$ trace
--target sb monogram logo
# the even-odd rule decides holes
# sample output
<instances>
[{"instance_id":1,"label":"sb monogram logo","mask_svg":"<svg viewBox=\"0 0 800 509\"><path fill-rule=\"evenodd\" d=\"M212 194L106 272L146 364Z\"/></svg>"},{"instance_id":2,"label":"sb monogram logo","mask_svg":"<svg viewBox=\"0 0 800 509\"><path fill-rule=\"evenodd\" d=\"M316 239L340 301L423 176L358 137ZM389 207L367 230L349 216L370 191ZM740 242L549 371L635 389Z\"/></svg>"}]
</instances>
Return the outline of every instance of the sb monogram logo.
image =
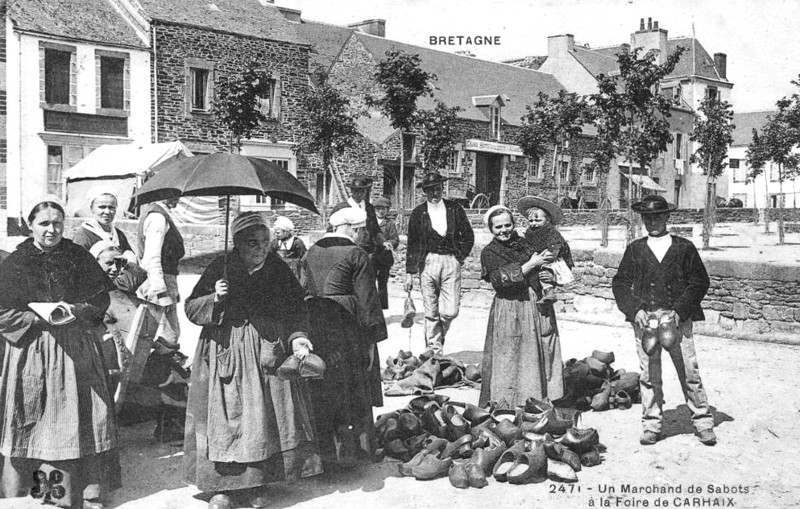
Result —
<instances>
[{"instance_id":1,"label":"sb monogram logo","mask_svg":"<svg viewBox=\"0 0 800 509\"><path fill-rule=\"evenodd\" d=\"M41 499L43 503L49 503L64 498L66 494L65 488L61 484L63 481L63 473L58 470L54 470L50 472L49 476L41 470L36 470L33 475L34 485L31 489L31 497Z\"/></svg>"}]
</instances>

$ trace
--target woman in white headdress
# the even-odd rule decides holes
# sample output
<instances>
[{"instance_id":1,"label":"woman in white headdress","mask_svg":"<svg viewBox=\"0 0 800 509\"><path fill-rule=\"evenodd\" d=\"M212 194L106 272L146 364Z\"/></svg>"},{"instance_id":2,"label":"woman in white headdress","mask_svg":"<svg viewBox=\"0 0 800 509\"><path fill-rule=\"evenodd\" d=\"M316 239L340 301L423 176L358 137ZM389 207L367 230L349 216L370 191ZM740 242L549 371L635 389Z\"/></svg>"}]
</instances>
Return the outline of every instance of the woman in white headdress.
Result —
<instances>
[{"instance_id":1,"label":"woman in white headdress","mask_svg":"<svg viewBox=\"0 0 800 509\"><path fill-rule=\"evenodd\" d=\"M88 250L96 243L102 241L107 241L119 248L126 261L130 263L137 263L137 257L123 232L114 226L113 222L115 218L118 202L115 191L110 188L98 186L89 190L87 194L87 201L93 217L88 219L77 229L72 240L76 244Z\"/></svg>"},{"instance_id":2,"label":"woman in white headdress","mask_svg":"<svg viewBox=\"0 0 800 509\"><path fill-rule=\"evenodd\" d=\"M232 223L234 249L226 256L220 256L207 267L185 304L186 314L190 321L203 327L194 358L188 399L184 447L187 481L205 492L233 492L244 507L264 507L268 502L263 489L268 483L321 474L321 462L314 442L306 384L302 381L281 380L275 375L285 351L303 357L313 348L308 338L308 314L302 287L284 262L269 248L270 233L265 216L256 212L247 212L238 216Z\"/></svg>"},{"instance_id":3,"label":"woman in white headdress","mask_svg":"<svg viewBox=\"0 0 800 509\"><path fill-rule=\"evenodd\" d=\"M278 254L287 264L298 279L300 279L300 261L307 251L306 247L302 240L294 235L294 225L291 220L284 216L277 216L273 223L275 237L271 242L270 249Z\"/></svg>"}]
</instances>

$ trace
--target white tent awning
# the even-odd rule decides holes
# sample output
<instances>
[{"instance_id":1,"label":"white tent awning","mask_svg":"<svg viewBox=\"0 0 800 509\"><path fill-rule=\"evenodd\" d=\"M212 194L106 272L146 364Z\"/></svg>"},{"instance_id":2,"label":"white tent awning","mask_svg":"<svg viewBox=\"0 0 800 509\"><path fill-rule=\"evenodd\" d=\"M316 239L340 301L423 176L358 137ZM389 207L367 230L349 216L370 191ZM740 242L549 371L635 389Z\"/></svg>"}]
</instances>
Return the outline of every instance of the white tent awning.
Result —
<instances>
[{"instance_id":1,"label":"white tent awning","mask_svg":"<svg viewBox=\"0 0 800 509\"><path fill-rule=\"evenodd\" d=\"M647 189L659 192L665 192L668 190L657 183L650 177L646 175L630 175L622 173L623 176L630 178L633 184L641 187Z\"/></svg>"},{"instance_id":2,"label":"white tent awning","mask_svg":"<svg viewBox=\"0 0 800 509\"><path fill-rule=\"evenodd\" d=\"M141 175L157 165L174 157L179 154L188 157L192 155L191 151L180 141L152 144L135 143L127 145L103 145L99 147L86 157L65 172L66 181L73 181L81 179L105 179Z\"/></svg>"}]
</instances>

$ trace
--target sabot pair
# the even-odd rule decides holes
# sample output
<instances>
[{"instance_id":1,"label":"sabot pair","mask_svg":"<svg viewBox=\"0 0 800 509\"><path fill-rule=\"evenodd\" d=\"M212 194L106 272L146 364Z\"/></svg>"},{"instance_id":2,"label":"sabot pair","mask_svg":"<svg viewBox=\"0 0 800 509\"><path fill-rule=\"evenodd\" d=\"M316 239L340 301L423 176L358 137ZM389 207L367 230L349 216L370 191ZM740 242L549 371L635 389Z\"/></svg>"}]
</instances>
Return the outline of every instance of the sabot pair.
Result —
<instances>
[{"instance_id":1,"label":"sabot pair","mask_svg":"<svg viewBox=\"0 0 800 509\"><path fill-rule=\"evenodd\" d=\"M500 482L508 482L512 484L527 484L541 482L547 479L547 461L542 443L539 441L530 443L530 449L525 441L519 441L503 453L498 460L493 471L493 476Z\"/></svg>"},{"instance_id":2,"label":"sabot pair","mask_svg":"<svg viewBox=\"0 0 800 509\"><path fill-rule=\"evenodd\" d=\"M485 472L480 464L468 461L454 461L450 467L448 475L451 485L457 488L464 489L471 487L480 489L488 485Z\"/></svg>"},{"instance_id":3,"label":"sabot pair","mask_svg":"<svg viewBox=\"0 0 800 509\"><path fill-rule=\"evenodd\" d=\"M656 351L659 345L663 346L666 350L671 350L674 346L680 342L681 336L677 326L676 320L668 314L662 314L660 317L654 313L649 313L647 320L647 326L643 329L641 341L643 351L649 356L652 356Z\"/></svg>"},{"instance_id":4,"label":"sabot pair","mask_svg":"<svg viewBox=\"0 0 800 509\"><path fill-rule=\"evenodd\" d=\"M312 378L319 379L324 377L326 367L325 363L320 357L313 353L309 353L302 359L294 355L289 356L277 370L277 377L284 380L295 380L301 378Z\"/></svg>"}]
</instances>

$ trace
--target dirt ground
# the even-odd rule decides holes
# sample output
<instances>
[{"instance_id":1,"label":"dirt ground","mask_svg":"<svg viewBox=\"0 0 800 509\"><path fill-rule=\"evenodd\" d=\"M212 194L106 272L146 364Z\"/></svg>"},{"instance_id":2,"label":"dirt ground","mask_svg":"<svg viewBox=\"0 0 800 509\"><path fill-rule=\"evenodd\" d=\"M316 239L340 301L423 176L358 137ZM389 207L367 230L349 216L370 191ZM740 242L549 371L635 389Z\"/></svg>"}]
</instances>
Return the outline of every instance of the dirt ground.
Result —
<instances>
[{"instance_id":1,"label":"dirt ground","mask_svg":"<svg viewBox=\"0 0 800 509\"><path fill-rule=\"evenodd\" d=\"M665 440L647 448L638 445L640 408L583 414L583 427L596 427L607 450L601 465L578 472L579 482L571 485L547 482L535 485L513 486L492 480L483 490L452 488L447 478L424 482L398 476L398 462L389 459L344 473L326 474L297 482L273 485L270 489L274 508L386 507L407 508L482 507L568 508L611 507L693 507L796 508L800 499L800 456L800 434L796 421L800 415L800 395L795 377L800 360L799 347L703 337L696 338L700 369L714 411L719 442L716 447L703 447L694 436L674 369L665 363ZM156 443L152 437L154 422L120 428L124 487L113 494L109 506L124 509L205 509L207 503L197 497L197 489L182 482L182 447ZM639 371L631 333L629 329L562 322L560 327L564 357L584 358L595 348L615 352L615 367ZM485 307L463 307L451 330L444 352L480 359L488 313ZM382 359L409 347L418 354L423 346L421 316L411 331L399 328L402 300L399 287L394 287L388 318L390 338L379 345ZM479 392L474 389L450 389L441 391L456 400L476 403ZM197 329L185 322L181 349L192 354ZM31 499L0 500L0 508L39 507L39 503ZM375 414L404 406L409 398L385 398L385 406ZM198 276L181 276L181 287L187 295Z\"/></svg>"}]
</instances>

